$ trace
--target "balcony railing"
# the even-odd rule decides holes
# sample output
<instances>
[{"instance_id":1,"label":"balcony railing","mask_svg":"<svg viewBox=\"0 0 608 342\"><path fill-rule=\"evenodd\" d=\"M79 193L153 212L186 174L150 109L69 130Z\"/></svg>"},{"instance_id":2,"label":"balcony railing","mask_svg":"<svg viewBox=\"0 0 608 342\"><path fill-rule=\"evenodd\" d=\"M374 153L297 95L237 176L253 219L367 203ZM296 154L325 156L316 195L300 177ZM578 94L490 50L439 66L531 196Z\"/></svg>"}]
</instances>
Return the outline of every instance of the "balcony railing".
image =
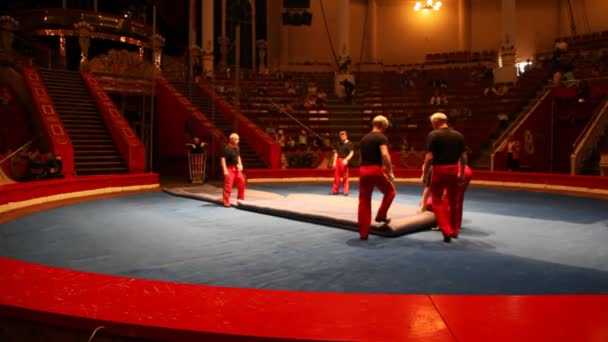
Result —
<instances>
[{"instance_id":1,"label":"balcony railing","mask_svg":"<svg viewBox=\"0 0 608 342\"><path fill-rule=\"evenodd\" d=\"M93 29L92 37L99 36L99 38L114 40L130 44L141 46L146 45L152 36L152 28L140 21L117 15L77 9L70 9L55 8L51 9L37 9L17 12L12 14L20 23L20 29L24 31L34 32L39 35L76 35L74 24L81 22L87 22Z\"/></svg>"}]
</instances>

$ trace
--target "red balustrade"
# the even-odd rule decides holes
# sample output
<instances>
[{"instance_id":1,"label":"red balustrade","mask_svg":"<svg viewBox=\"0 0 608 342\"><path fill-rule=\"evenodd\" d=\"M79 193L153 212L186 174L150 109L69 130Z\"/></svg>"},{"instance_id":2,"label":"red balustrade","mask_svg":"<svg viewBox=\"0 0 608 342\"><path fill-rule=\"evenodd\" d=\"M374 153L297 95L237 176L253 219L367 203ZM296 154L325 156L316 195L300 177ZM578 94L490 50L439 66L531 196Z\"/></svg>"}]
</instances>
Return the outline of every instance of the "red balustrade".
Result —
<instances>
[{"instance_id":1,"label":"red balustrade","mask_svg":"<svg viewBox=\"0 0 608 342\"><path fill-rule=\"evenodd\" d=\"M144 172L146 168L146 157L145 148L138 137L122 114L120 113L111 99L92 74L87 72L81 72L83 79L88 88L109 130L111 135L123 158L126 162L130 173L137 173Z\"/></svg>"},{"instance_id":2,"label":"red balustrade","mask_svg":"<svg viewBox=\"0 0 608 342\"><path fill-rule=\"evenodd\" d=\"M23 70L27 87L32 97L37 118L40 124L41 132L44 144L48 147L51 152L62 159L63 169L63 175L71 178L74 174L74 151L72 143L42 80L36 68L26 67Z\"/></svg>"}]
</instances>

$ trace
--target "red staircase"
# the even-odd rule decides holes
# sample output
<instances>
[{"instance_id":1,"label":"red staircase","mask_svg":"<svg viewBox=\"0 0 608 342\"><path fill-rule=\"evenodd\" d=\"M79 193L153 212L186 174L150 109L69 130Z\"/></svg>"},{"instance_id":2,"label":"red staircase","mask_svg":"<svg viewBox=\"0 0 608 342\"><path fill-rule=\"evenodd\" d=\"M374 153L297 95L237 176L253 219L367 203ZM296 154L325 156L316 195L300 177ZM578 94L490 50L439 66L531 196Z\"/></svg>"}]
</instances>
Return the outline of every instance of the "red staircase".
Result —
<instances>
[{"instance_id":1,"label":"red staircase","mask_svg":"<svg viewBox=\"0 0 608 342\"><path fill-rule=\"evenodd\" d=\"M111 136L79 72L40 69L40 74L51 98L74 146L75 164L75 175L91 175L128 173L128 169Z\"/></svg>"}]
</instances>

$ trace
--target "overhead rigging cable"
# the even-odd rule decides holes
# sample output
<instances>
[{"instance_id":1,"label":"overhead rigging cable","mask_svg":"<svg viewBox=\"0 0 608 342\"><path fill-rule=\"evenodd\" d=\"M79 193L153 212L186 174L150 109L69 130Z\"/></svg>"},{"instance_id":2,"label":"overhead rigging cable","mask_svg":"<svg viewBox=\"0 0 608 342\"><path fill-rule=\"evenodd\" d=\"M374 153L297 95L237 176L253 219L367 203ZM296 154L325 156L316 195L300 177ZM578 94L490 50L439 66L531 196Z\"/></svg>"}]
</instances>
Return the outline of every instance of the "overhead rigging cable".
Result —
<instances>
[{"instance_id":1,"label":"overhead rigging cable","mask_svg":"<svg viewBox=\"0 0 608 342\"><path fill-rule=\"evenodd\" d=\"M586 27L586 32L591 32L590 24L587 13L587 8L585 0L582 0L582 3L581 3L584 20L584 23Z\"/></svg>"},{"instance_id":2,"label":"overhead rigging cable","mask_svg":"<svg viewBox=\"0 0 608 342\"><path fill-rule=\"evenodd\" d=\"M339 63L338 58L336 54L329 30L326 16L323 3L323 0L319 0L320 5L323 18L324 24L332 53L337 67L339 67Z\"/></svg>"},{"instance_id":3,"label":"overhead rigging cable","mask_svg":"<svg viewBox=\"0 0 608 342\"><path fill-rule=\"evenodd\" d=\"M369 6L368 6L365 17L363 30L361 42L360 55L359 65L360 67L363 59L363 52L365 45L365 38L366 38L369 14L370 11Z\"/></svg>"}]
</instances>

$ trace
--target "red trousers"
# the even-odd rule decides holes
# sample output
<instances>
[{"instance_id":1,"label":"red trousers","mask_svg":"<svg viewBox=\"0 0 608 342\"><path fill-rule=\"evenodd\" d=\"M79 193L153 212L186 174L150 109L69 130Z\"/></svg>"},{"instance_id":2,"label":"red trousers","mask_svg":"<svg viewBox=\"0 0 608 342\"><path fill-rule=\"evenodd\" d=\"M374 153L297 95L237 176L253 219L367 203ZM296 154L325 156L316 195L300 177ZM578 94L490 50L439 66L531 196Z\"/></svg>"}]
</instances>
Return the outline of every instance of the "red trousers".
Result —
<instances>
[{"instance_id":1,"label":"red trousers","mask_svg":"<svg viewBox=\"0 0 608 342\"><path fill-rule=\"evenodd\" d=\"M452 165L434 165L433 168L431 184L432 207L436 217L438 225L444 236L454 237L458 235L461 226L464 194L472 176L472 171L469 167L465 167L465 184L459 184L458 179L458 171L459 167L456 163Z\"/></svg>"},{"instance_id":2,"label":"red trousers","mask_svg":"<svg viewBox=\"0 0 608 342\"><path fill-rule=\"evenodd\" d=\"M237 199L243 200L245 193L245 179L242 172L238 171L236 164L235 166L227 166L228 171L228 175L225 176L224 185L223 198L224 206L230 206L230 197L233 184L236 180L237 190Z\"/></svg>"},{"instance_id":3,"label":"red trousers","mask_svg":"<svg viewBox=\"0 0 608 342\"><path fill-rule=\"evenodd\" d=\"M371 204L372 192L376 186L383 194L383 198L376 217L383 219L387 218L387 213L396 195L396 190L383 171L381 166L377 165L369 165L367 166L361 166L359 170L360 175L359 180L359 193L358 216L358 227L361 238L368 238L371 221Z\"/></svg>"},{"instance_id":4,"label":"red trousers","mask_svg":"<svg viewBox=\"0 0 608 342\"><path fill-rule=\"evenodd\" d=\"M342 178L343 190L344 195L349 193L349 166L344 164L344 158L337 158L335 167L334 176L334 180L333 184L332 193L337 194L339 190L340 181Z\"/></svg>"},{"instance_id":5,"label":"red trousers","mask_svg":"<svg viewBox=\"0 0 608 342\"><path fill-rule=\"evenodd\" d=\"M464 195L467 189L472 178L472 172L471 167L465 166L464 173L464 183L457 184L457 189L456 196L455 205L451 210L451 221L452 227L456 236L458 235L461 227L462 221L463 211Z\"/></svg>"}]
</instances>

